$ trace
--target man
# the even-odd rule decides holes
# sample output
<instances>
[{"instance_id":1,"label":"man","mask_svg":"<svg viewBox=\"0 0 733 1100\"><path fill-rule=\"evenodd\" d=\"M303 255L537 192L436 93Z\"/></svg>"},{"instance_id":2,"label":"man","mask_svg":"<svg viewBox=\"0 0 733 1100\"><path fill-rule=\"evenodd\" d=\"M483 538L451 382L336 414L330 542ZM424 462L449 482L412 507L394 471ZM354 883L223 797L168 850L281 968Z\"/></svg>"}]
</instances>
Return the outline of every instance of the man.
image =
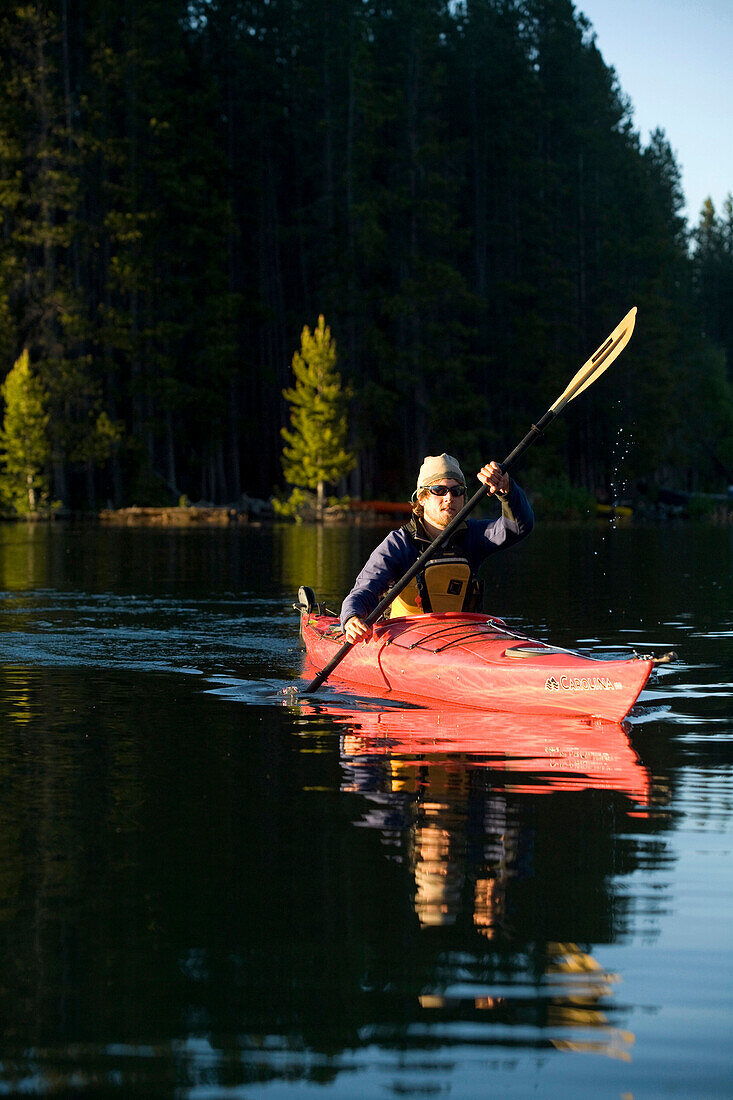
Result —
<instances>
[{"instance_id":1,"label":"man","mask_svg":"<svg viewBox=\"0 0 733 1100\"><path fill-rule=\"evenodd\" d=\"M524 493L493 460L482 468L477 476L502 502L502 516L494 521L468 520L453 533L448 542L396 599L391 608L391 615L416 614L429 611L471 610L477 607L480 595L478 572L483 561L492 553L516 544L530 533L534 525L532 509ZM369 640L373 630L364 621L391 586L401 578L465 505L466 481L456 458L444 453L438 456L427 456L422 464L413 496L413 517L406 525L390 533L371 555L342 606L341 621L347 640L352 643Z\"/></svg>"}]
</instances>

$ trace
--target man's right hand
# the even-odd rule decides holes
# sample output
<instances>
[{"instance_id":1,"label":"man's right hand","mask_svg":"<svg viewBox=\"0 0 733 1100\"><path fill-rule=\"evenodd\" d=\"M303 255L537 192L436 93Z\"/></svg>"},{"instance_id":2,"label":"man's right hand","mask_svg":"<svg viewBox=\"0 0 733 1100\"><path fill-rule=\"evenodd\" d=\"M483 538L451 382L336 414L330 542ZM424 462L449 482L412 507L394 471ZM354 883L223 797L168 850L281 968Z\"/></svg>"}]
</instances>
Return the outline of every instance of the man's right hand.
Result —
<instances>
[{"instance_id":1,"label":"man's right hand","mask_svg":"<svg viewBox=\"0 0 733 1100\"><path fill-rule=\"evenodd\" d=\"M366 642L371 639L373 632L373 627L365 623L362 619L357 616L352 616L347 622L345 628L345 635L347 640L352 644L361 641Z\"/></svg>"}]
</instances>

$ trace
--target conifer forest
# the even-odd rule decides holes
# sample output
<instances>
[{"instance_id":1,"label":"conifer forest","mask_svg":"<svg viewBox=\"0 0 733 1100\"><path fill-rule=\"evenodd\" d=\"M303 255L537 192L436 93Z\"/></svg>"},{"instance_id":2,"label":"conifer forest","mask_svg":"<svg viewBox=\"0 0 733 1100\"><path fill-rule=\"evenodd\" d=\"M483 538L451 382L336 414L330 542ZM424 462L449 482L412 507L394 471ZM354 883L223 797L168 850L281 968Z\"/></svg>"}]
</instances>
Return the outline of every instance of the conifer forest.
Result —
<instances>
[{"instance_id":1,"label":"conifer forest","mask_svg":"<svg viewBox=\"0 0 733 1100\"><path fill-rule=\"evenodd\" d=\"M22 360L24 373L2 390L5 403L26 377L41 387L34 423L48 497L74 509L187 499L224 504L248 495L265 499L283 485L283 429L301 331L326 317L348 401L348 446L356 465L334 490L357 496L405 499L424 455L448 450L469 470L508 453L632 306L638 306L636 331L625 353L527 458L522 484L558 477L601 496L662 486L721 493L733 480L733 202L718 211L708 201L688 227L675 152L663 129L643 138L635 128L632 104L597 46L592 25L566 0L5 0L0 17L0 383ZM1 445L16 454L17 416L6 419Z\"/></svg>"}]
</instances>

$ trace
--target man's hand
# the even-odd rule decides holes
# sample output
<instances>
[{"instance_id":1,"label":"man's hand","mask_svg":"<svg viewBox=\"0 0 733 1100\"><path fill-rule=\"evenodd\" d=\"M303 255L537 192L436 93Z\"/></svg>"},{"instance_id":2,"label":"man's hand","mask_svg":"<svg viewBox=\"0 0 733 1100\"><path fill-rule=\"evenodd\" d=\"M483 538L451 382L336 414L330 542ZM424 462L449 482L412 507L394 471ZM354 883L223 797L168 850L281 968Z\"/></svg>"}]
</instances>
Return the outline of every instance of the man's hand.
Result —
<instances>
[{"instance_id":1,"label":"man's hand","mask_svg":"<svg viewBox=\"0 0 733 1100\"><path fill-rule=\"evenodd\" d=\"M371 639L373 632L373 627L365 623L362 619L357 616L352 616L347 622L345 628L345 635L347 640L353 644L359 641L367 642Z\"/></svg>"},{"instance_id":2,"label":"man's hand","mask_svg":"<svg viewBox=\"0 0 733 1100\"><path fill-rule=\"evenodd\" d=\"M498 463L494 461L492 461L482 467L477 476L480 481L489 486L489 490L491 494L499 492L508 493L510 488L510 479L508 474L502 471Z\"/></svg>"}]
</instances>

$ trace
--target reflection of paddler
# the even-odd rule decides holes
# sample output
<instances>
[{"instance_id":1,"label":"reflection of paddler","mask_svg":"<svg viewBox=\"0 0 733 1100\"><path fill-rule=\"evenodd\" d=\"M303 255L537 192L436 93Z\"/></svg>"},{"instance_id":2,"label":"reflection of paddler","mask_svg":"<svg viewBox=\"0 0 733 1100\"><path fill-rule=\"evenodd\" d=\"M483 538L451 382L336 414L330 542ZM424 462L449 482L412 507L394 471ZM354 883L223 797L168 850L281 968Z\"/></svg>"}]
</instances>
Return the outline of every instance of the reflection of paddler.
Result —
<instances>
[{"instance_id":1,"label":"reflection of paddler","mask_svg":"<svg viewBox=\"0 0 733 1100\"><path fill-rule=\"evenodd\" d=\"M406 791L413 793L417 790L418 784L418 772L411 762L407 762L398 758L391 758L390 763L391 791Z\"/></svg>"},{"instance_id":2,"label":"reflection of paddler","mask_svg":"<svg viewBox=\"0 0 733 1100\"><path fill-rule=\"evenodd\" d=\"M433 766L428 762L416 769L414 762L391 758L390 763L390 785L393 792L408 792L418 796L423 792L430 794L430 801L418 801L414 808L418 821L414 828L412 844L415 885L415 911L422 926L451 925L458 914L464 878L465 844L463 837L466 817L450 809L450 799L465 800L468 793L468 776L466 770L450 771L440 764Z\"/></svg>"},{"instance_id":3,"label":"reflection of paddler","mask_svg":"<svg viewBox=\"0 0 733 1100\"><path fill-rule=\"evenodd\" d=\"M415 889L415 911L422 926L436 926L454 923L460 907L460 898L464 881L463 864L463 852L456 851L456 839L454 834L437 819L417 826L414 831L413 846ZM438 815L447 808L440 804L431 804L425 807L426 814Z\"/></svg>"},{"instance_id":4,"label":"reflection of paddler","mask_svg":"<svg viewBox=\"0 0 733 1100\"><path fill-rule=\"evenodd\" d=\"M506 906L506 874L500 870L495 876L478 878L475 885L474 902L474 925L488 940L493 940L501 929L505 914Z\"/></svg>"},{"instance_id":5,"label":"reflection of paddler","mask_svg":"<svg viewBox=\"0 0 733 1100\"><path fill-rule=\"evenodd\" d=\"M457 762L439 758L435 760L427 756L420 760L395 755L389 758L389 767L390 787L392 791L406 791L412 793L429 790L432 799L466 798L469 788L469 776L465 767L455 766Z\"/></svg>"},{"instance_id":6,"label":"reflection of paddler","mask_svg":"<svg viewBox=\"0 0 733 1100\"><path fill-rule=\"evenodd\" d=\"M511 904L513 880L533 877L532 830L523 829L516 790L543 793L593 787L617 790L646 801L649 781L620 725L576 718L489 715L459 709L414 707L405 709L390 707L337 713L348 729L341 737L342 791L361 792L367 804L360 823L381 831L388 843L400 848L414 878L414 908L423 927L452 924L463 910L478 934L491 941L509 934L518 912ZM547 967L547 975L586 974L594 979L593 996L607 996L607 974L593 975L597 963L572 944L553 944ZM578 1006L584 1007L588 982ZM507 772L515 772L509 787ZM602 756L600 775L594 773Z\"/></svg>"}]
</instances>

